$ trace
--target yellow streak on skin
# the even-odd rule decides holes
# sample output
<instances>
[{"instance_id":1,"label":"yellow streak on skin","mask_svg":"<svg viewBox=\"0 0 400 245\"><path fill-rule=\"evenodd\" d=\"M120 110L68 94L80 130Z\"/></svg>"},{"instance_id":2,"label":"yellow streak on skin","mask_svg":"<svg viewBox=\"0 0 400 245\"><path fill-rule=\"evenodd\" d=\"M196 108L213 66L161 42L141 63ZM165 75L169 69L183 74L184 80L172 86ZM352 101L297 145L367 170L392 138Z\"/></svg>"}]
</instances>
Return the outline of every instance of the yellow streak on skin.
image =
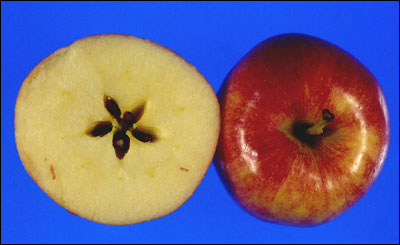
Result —
<instances>
[{"instance_id":1,"label":"yellow streak on skin","mask_svg":"<svg viewBox=\"0 0 400 245\"><path fill-rule=\"evenodd\" d=\"M307 84L306 82L304 85L304 90L306 98L310 98L309 89L308 85Z\"/></svg>"},{"instance_id":2,"label":"yellow streak on skin","mask_svg":"<svg viewBox=\"0 0 400 245\"><path fill-rule=\"evenodd\" d=\"M231 93L226 93L227 97L226 101L230 101L228 102L232 105L230 105L231 108L235 108L236 105L238 105L242 104L242 100L240 92L238 92L234 90L231 91L229 92Z\"/></svg>"},{"instance_id":3,"label":"yellow streak on skin","mask_svg":"<svg viewBox=\"0 0 400 245\"><path fill-rule=\"evenodd\" d=\"M308 208L305 207L306 202L303 194L296 191L296 188L292 188L299 184L295 182L291 183L296 179L296 175L303 172L303 166L302 162L296 159L293 163L287 179L286 180L283 185L277 193L273 202L273 204L269 211L275 216L279 219L286 220L290 219L297 220L301 220L309 216Z\"/></svg>"},{"instance_id":4,"label":"yellow streak on skin","mask_svg":"<svg viewBox=\"0 0 400 245\"><path fill-rule=\"evenodd\" d=\"M326 208L328 204L318 164L320 164L317 160L311 148L306 147L302 149L309 152L306 154L300 154L299 157L294 160L292 167L287 178L277 193L269 209L272 215L281 220L289 222L299 223L306 220L312 220L313 223L318 223L328 218L331 214L326 212ZM307 161L309 164L305 165Z\"/></svg>"},{"instance_id":5,"label":"yellow streak on skin","mask_svg":"<svg viewBox=\"0 0 400 245\"><path fill-rule=\"evenodd\" d=\"M342 168L350 169L350 173L353 175L358 175L353 177L355 181L354 184L360 186L366 181L364 178L364 174L367 169L366 162L369 159L373 161L379 157L380 153L380 139L378 135L377 130L374 126L368 126L366 123L362 113L363 108L357 101L355 97L345 92L338 89L332 91L330 98L331 104L335 105L335 110L340 117L344 117L342 121L349 121L351 117L355 117L355 120L360 123L354 127L345 127L338 124L338 133L340 136L342 142L346 142L345 146L349 149L356 149L352 154L346 154L347 157L343 160ZM353 164L350 167L349 164Z\"/></svg>"}]
</instances>

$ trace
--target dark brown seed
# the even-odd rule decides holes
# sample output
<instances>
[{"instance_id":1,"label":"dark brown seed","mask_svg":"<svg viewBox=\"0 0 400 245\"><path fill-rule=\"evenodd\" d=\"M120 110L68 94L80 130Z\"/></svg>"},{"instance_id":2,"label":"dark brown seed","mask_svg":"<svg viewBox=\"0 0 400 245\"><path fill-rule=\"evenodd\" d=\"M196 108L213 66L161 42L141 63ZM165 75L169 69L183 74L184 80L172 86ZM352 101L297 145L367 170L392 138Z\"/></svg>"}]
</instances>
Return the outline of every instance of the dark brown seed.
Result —
<instances>
[{"instance_id":1,"label":"dark brown seed","mask_svg":"<svg viewBox=\"0 0 400 245\"><path fill-rule=\"evenodd\" d=\"M92 136L96 137L98 136L102 137L108 133L112 130L112 123L107 121L104 121L97 123L95 127L91 130L90 130L89 134Z\"/></svg>"},{"instance_id":2,"label":"dark brown seed","mask_svg":"<svg viewBox=\"0 0 400 245\"><path fill-rule=\"evenodd\" d=\"M154 136L150 134L137 129L136 129L132 131L132 135L137 139L142 142L151 142L155 140L155 138Z\"/></svg>"},{"instance_id":3,"label":"dark brown seed","mask_svg":"<svg viewBox=\"0 0 400 245\"><path fill-rule=\"evenodd\" d=\"M134 117L132 113L130 112L125 112L123 115L123 122L124 126L128 128L132 127L132 126L134 122Z\"/></svg>"},{"instance_id":4,"label":"dark brown seed","mask_svg":"<svg viewBox=\"0 0 400 245\"><path fill-rule=\"evenodd\" d=\"M117 158L122 159L127 152L128 152L130 143L130 138L126 135L126 131L124 130L120 130L115 133L113 137L113 145Z\"/></svg>"},{"instance_id":5,"label":"dark brown seed","mask_svg":"<svg viewBox=\"0 0 400 245\"><path fill-rule=\"evenodd\" d=\"M119 120L120 120L121 111L118 105L115 100L108 96L106 96L105 99L105 106L106 108L113 117Z\"/></svg>"}]
</instances>

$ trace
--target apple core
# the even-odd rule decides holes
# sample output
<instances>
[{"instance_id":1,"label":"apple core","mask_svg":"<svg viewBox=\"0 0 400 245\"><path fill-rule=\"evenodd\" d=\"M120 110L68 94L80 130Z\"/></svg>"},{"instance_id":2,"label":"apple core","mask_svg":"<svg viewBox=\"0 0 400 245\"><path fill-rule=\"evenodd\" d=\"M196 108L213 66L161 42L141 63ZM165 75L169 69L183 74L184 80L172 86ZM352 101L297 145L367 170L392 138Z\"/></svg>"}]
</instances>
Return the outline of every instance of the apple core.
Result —
<instances>
[{"instance_id":1,"label":"apple core","mask_svg":"<svg viewBox=\"0 0 400 245\"><path fill-rule=\"evenodd\" d=\"M95 137L97 136L102 137L111 131L115 127L116 129L115 133L114 133L112 145L113 145L116 155L117 159L122 159L129 150L130 142L130 138L126 134L127 131L131 132L132 136L138 140L145 143L152 142L157 139L157 138L154 132L146 132L139 128L135 125L140 119L143 114L144 109L144 105L140 105L138 108L134 108L130 113L130 111L124 112L122 119L121 116L121 111L116 101L112 98L108 96L104 96L104 103L105 107L110 114L116 119L116 126L114 126L113 126L112 122L104 121L97 123L93 129L89 130L89 135Z\"/></svg>"}]
</instances>

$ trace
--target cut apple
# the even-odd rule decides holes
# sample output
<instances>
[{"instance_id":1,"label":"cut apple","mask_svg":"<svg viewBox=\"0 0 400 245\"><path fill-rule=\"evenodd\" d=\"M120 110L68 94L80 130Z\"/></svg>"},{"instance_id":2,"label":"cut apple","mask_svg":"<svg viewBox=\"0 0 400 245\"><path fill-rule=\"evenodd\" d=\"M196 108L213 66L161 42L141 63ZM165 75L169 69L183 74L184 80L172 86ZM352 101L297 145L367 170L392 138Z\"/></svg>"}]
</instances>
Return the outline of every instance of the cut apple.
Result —
<instances>
[{"instance_id":1,"label":"cut apple","mask_svg":"<svg viewBox=\"0 0 400 245\"><path fill-rule=\"evenodd\" d=\"M165 216L176 210L190 197L202 180L212 160L218 139L220 118L218 101L213 89L203 76L189 63L172 51L154 42L126 35L97 35L78 40L69 46L56 51L35 67L25 80L19 92L15 110L15 134L18 152L26 170L35 181L52 199L72 213L95 222L116 225L133 224Z\"/></svg>"}]
</instances>

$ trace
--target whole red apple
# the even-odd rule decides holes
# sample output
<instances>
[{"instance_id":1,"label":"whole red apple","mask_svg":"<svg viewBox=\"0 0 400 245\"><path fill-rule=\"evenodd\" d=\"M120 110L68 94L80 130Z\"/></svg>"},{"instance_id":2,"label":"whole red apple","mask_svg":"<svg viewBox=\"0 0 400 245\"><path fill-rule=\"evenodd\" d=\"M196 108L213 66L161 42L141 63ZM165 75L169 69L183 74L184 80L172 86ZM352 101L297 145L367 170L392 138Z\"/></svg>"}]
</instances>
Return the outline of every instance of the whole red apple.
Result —
<instances>
[{"instance_id":1,"label":"whole red apple","mask_svg":"<svg viewBox=\"0 0 400 245\"><path fill-rule=\"evenodd\" d=\"M216 166L228 189L241 206L253 215L267 221L298 226L311 226L329 221L346 211L366 193L376 179L382 168L388 147L389 136L388 112L383 93L373 75L358 60L342 49L321 39L301 34L283 34L263 41L247 53L229 73L219 94L221 107L221 132L216 158Z\"/></svg>"}]
</instances>

